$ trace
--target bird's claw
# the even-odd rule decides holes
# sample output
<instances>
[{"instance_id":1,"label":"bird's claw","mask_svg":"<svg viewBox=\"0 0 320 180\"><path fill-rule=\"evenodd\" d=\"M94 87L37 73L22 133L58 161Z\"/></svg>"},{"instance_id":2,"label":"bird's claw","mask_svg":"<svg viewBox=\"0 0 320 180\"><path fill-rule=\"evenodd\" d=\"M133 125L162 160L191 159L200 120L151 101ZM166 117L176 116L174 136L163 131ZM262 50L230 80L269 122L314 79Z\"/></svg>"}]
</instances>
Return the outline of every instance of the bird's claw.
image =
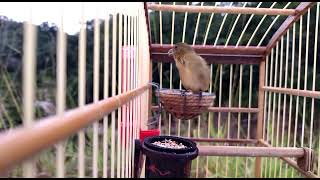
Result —
<instances>
[{"instance_id":1,"label":"bird's claw","mask_svg":"<svg viewBox=\"0 0 320 180\"><path fill-rule=\"evenodd\" d=\"M181 95L182 96L186 96L186 92L188 91L182 89L181 91L180 89Z\"/></svg>"},{"instance_id":2,"label":"bird's claw","mask_svg":"<svg viewBox=\"0 0 320 180\"><path fill-rule=\"evenodd\" d=\"M199 94L199 103L201 101L202 97L202 91L200 91Z\"/></svg>"}]
</instances>

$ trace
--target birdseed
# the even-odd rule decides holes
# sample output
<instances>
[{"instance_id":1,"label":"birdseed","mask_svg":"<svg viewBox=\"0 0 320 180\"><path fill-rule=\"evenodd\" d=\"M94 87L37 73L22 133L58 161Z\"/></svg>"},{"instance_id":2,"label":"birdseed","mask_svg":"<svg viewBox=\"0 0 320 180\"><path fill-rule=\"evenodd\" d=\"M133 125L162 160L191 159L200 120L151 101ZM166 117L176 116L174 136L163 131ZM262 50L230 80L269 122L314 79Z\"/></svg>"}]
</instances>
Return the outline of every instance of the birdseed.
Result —
<instances>
[{"instance_id":1,"label":"birdseed","mask_svg":"<svg viewBox=\"0 0 320 180\"><path fill-rule=\"evenodd\" d=\"M160 142L161 141L156 141L151 144L153 144L161 147L175 149L180 149L187 148L187 146L186 146L181 143L178 144L176 141L172 141L171 139L168 140L166 139L164 140Z\"/></svg>"}]
</instances>

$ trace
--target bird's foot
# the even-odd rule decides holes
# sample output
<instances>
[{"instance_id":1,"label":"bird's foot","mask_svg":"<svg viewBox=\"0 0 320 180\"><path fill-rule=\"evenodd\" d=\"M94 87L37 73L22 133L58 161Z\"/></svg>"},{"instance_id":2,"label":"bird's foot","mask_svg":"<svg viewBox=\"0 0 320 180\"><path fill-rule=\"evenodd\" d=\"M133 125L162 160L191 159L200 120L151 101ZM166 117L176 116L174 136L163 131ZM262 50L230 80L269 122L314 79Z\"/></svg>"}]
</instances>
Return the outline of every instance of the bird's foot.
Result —
<instances>
[{"instance_id":1,"label":"bird's foot","mask_svg":"<svg viewBox=\"0 0 320 180\"><path fill-rule=\"evenodd\" d=\"M186 96L187 90L181 89L180 92L181 92L181 96Z\"/></svg>"},{"instance_id":2,"label":"bird's foot","mask_svg":"<svg viewBox=\"0 0 320 180\"><path fill-rule=\"evenodd\" d=\"M202 97L202 91L200 91L199 94L199 103L201 101Z\"/></svg>"}]
</instances>

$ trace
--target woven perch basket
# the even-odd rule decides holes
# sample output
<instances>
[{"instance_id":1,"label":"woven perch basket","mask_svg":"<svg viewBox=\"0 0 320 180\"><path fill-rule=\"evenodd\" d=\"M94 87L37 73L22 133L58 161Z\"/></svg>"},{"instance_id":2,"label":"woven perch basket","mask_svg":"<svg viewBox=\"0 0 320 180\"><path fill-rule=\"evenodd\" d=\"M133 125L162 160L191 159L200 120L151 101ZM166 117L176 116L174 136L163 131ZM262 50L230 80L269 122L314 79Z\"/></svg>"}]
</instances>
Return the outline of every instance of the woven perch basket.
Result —
<instances>
[{"instance_id":1,"label":"woven perch basket","mask_svg":"<svg viewBox=\"0 0 320 180\"><path fill-rule=\"evenodd\" d=\"M161 90L157 90L156 94L159 98L161 104L165 110L171 114L176 118L182 120L188 120L198 116L199 115L204 112L210 107L214 105L215 94L213 93L208 93L204 92L203 91L201 99L198 94L194 94L190 92L186 92L184 96L181 90L173 89L159 89Z\"/></svg>"}]
</instances>

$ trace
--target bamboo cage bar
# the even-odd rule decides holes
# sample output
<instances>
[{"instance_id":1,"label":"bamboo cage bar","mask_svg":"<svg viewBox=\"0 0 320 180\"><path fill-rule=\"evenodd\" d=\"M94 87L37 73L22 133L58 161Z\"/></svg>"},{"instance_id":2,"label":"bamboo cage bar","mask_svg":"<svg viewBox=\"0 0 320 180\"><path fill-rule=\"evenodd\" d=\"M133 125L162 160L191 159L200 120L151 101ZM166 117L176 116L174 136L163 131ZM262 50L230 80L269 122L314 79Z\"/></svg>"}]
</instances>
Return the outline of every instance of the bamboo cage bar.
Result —
<instances>
[{"instance_id":1,"label":"bamboo cage bar","mask_svg":"<svg viewBox=\"0 0 320 180\"><path fill-rule=\"evenodd\" d=\"M227 7L207 6L194 6L178 5L172 6L174 5L164 5L152 4L148 4L148 8L149 10L160 11L170 11L179 12L200 13L217 13L238 14L246 14L267 15L279 15L288 16L297 14L297 11L294 9L285 9L287 10L281 9L275 9L263 8L255 9L257 8L239 7Z\"/></svg>"},{"instance_id":2,"label":"bamboo cage bar","mask_svg":"<svg viewBox=\"0 0 320 180\"><path fill-rule=\"evenodd\" d=\"M79 64L78 71L79 71L78 75L79 79L78 92L78 99L79 107L83 107L85 104L86 95L85 91L86 83L86 77L85 79L86 70L86 28L84 10L84 5L82 2L81 20L81 24L79 38L79 54L78 56L79 60ZM78 131L78 177L82 179L85 175L85 136L84 131L80 131L79 133Z\"/></svg>"},{"instance_id":3,"label":"bamboo cage bar","mask_svg":"<svg viewBox=\"0 0 320 180\"><path fill-rule=\"evenodd\" d=\"M112 86L111 90L112 96L115 96L116 94L116 35L117 25L116 27L117 18L116 13L113 13L112 16L112 71L111 69L112 75L112 83L111 81ZM115 178L115 163L116 159L115 154L115 134L116 128L115 121L116 116L115 112L112 112L111 117L111 178Z\"/></svg>"},{"instance_id":4,"label":"bamboo cage bar","mask_svg":"<svg viewBox=\"0 0 320 180\"><path fill-rule=\"evenodd\" d=\"M94 60L93 58L94 65L93 80L94 78L93 87L93 99L94 103L98 102L99 100L99 82L100 62L100 24L96 14L96 16L94 20ZM92 167L93 165L92 172L92 177L97 178L98 176L98 171L99 141L98 131L99 127L99 122L94 122L93 125L93 144ZM97 13L99 12L97 7Z\"/></svg>"},{"instance_id":5,"label":"bamboo cage bar","mask_svg":"<svg viewBox=\"0 0 320 180\"><path fill-rule=\"evenodd\" d=\"M106 20L109 19L110 16L107 12L104 23L104 49L104 83L103 94L103 98L106 99L109 97L109 50L109 21ZM103 137L103 176L101 177L106 178L108 175L108 164L109 150L108 145L109 141L108 134L108 126L109 120L108 116L104 116L103 119L103 130L104 128Z\"/></svg>"},{"instance_id":6,"label":"bamboo cage bar","mask_svg":"<svg viewBox=\"0 0 320 180\"><path fill-rule=\"evenodd\" d=\"M30 9L30 21L23 24L23 28L24 34L28 34L28 36L24 36L23 43L23 49L25 53L23 55L23 106L23 127L27 128L31 127L34 123L34 114L33 110L35 95L36 70L36 54L35 47L37 46L36 42L37 38L37 31L36 27L32 23L32 9ZM36 175L35 163L35 159L30 159L24 163L22 169L23 167L23 177L31 178ZM7 153L2 155L8 155Z\"/></svg>"},{"instance_id":7,"label":"bamboo cage bar","mask_svg":"<svg viewBox=\"0 0 320 180\"><path fill-rule=\"evenodd\" d=\"M127 17L128 24L127 27L127 39L126 44L127 50L125 62L124 61L125 66L126 82L125 80L126 86L126 91L130 90L130 51L130 41L131 33L130 35L131 19L129 15ZM126 162L126 168L125 177L128 178L129 176L129 152L130 154L129 147L129 141L125 141L126 143L126 158L125 156ZM126 106L126 127L130 127L130 107L128 103ZM129 128L126 128L126 139L129 139Z\"/></svg>"},{"instance_id":8,"label":"bamboo cage bar","mask_svg":"<svg viewBox=\"0 0 320 180\"><path fill-rule=\"evenodd\" d=\"M201 17L201 13L198 13L196 25L193 38L193 43L191 44L195 45L196 40L198 31L199 23ZM205 2L201 2L200 8L201 7L202 7L204 3Z\"/></svg>"},{"instance_id":9,"label":"bamboo cage bar","mask_svg":"<svg viewBox=\"0 0 320 180\"><path fill-rule=\"evenodd\" d=\"M295 89L291 89L275 87L264 86L263 89L266 91L277 93L281 93L290 95L306 97L318 99L320 99L320 92L318 91L305 90Z\"/></svg>"},{"instance_id":10,"label":"bamboo cage bar","mask_svg":"<svg viewBox=\"0 0 320 180\"><path fill-rule=\"evenodd\" d=\"M57 77L57 94L56 92L57 115L61 115L60 116L64 113L66 104L65 98L66 96L66 43L67 45L66 39L66 35L64 31L64 24L63 7L61 7L61 16L60 27L58 31L57 40L57 73L56 71ZM56 147L56 177L61 178L65 177L65 143L67 142L59 142Z\"/></svg>"},{"instance_id":11,"label":"bamboo cage bar","mask_svg":"<svg viewBox=\"0 0 320 180\"><path fill-rule=\"evenodd\" d=\"M129 76L129 90L133 89L133 85L132 80L133 82L133 55L131 49L132 49L133 41L133 19L131 15L129 16L130 22L130 27L129 25L130 30L129 35L129 71L128 70ZM132 146L133 142L131 141L132 137L132 125L133 119L132 114L133 110L132 106L132 102L131 102L127 105L129 105L129 129L129 148L129 155L128 172L128 176L130 179L132 172Z\"/></svg>"},{"instance_id":12,"label":"bamboo cage bar","mask_svg":"<svg viewBox=\"0 0 320 180\"><path fill-rule=\"evenodd\" d=\"M128 129L124 127L128 127L126 123L127 119L127 106L123 106L122 111L122 122L121 120L122 126L122 135L121 142L123 151L121 154L121 163L122 167L121 172L121 178L127 178L125 171L127 171L125 158L127 153L126 143L125 139L129 139L126 136L126 129ZM122 62L123 60L122 67L123 65L122 72L123 76L122 83L122 93L128 91L126 90L127 82L127 72L126 68L127 64L126 60L127 50L126 52L127 42L127 17L128 17L125 13L123 19L124 24L123 29L123 51Z\"/></svg>"},{"instance_id":13,"label":"bamboo cage bar","mask_svg":"<svg viewBox=\"0 0 320 180\"><path fill-rule=\"evenodd\" d=\"M303 148L299 148L277 147L252 147L230 146L198 146L199 152L199 156L228 156L249 157L294 157L298 158L304 156L305 152Z\"/></svg>"},{"instance_id":14,"label":"bamboo cage bar","mask_svg":"<svg viewBox=\"0 0 320 180\"><path fill-rule=\"evenodd\" d=\"M160 41L160 46L164 45L163 44L162 35L162 11L159 11L159 27L160 31L159 35ZM163 64L164 63L160 62L159 73L160 80L159 85L160 83L160 88L164 87L163 86L162 81L163 83ZM159 129L161 135L162 118L162 116L160 116L159 119ZM185 26L186 20L186 15L185 13L184 28L183 37L182 37L184 41L185 33L185 28L186 24ZM151 61L153 58L152 56ZM161 2L158 3L161 4ZM150 50L151 52L151 49Z\"/></svg>"},{"instance_id":15,"label":"bamboo cage bar","mask_svg":"<svg viewBox=\"0 0 320 180\"><path fill-rule=\"evenodd\" d=\"M121 134L121 132L124 132L120 130L123 129L123 125L121 128L122 113L121 115L122 107L119 107L117 111L118 116L117 125L118 126L117 131L117 140L117 177L120 178L121 176L121 160L120 162L121 155L123 152L120 145L120 137L124 135ZM121 70L122 64L122 37L123 33L122 31L123 25L122 23L123 19L123 15L122 13L118 13L119 20L118 23L118 39L117 37L118 45L118 82L122 82L122 74ZM117 86L118 91L118 95L121 94L122 83L117 83L118 87Z\"/></svg>"},{"instance_id":16,"label":"bamboo cage bar","mask_svg":"<svg viewBox=\"0 0 320 180\"><path fill-rule=\"evenodd\" d=\"M284 108L282 114L282 122L281 139L281 147L284 147L284 142L285 126L286 110L287 110L286 107L287 99L286 101L287 96L288 95L284 94L283 105ZM288 70L288 64L289 48L289 41L288 43L289 37L289 31L287 32L286 41L286 46L285 59L286 57L285 66L285 78L284 87L287 88L287 84ZM282 174L282 161L280 161L280 171L279 175L281 178ZM283 47L283 44L282 45Z\"/></svg>"},{"instance_id":17,"label":"bamboo cage bar","mask_svg":"<svg viewBox=\"0 0 320 180\"><path fill-rule=\"evenodd\" d=\"M308 9L307 18L307 31L306 35L305 50L305 64L310 64L308 63L309 59L309 35L310 27L309 29L310 23L310 9ZM304 97L303 100L303 107L302 124L301 141L301 145L303 148L304 144L305 126L305 122L306 106L306 97ZM308 77L307 79L308 66L305 65L304 78L304 90L307 90L307 83Z\"/></svg>"},{"instance_id":18,"label":"bamboo cage bar","mask_svg":"<svg viewBox=\"0 0 320 180\"><path fill-rule=\"evenodd\" d=\"M239 113L237 112L246 113L258 113L259 111L259 109L257 108L246 108L230 107L209 107L207 111L210 112L224 112ZM151 108L153 111L158 110L158 106L152 106Z\"/></svg>"},{"instance_id":19,"label":"bamboo cage bar","mask_svg":"<svg viewBox=\"0 0 320 180\"><path fill-rule=\"evenodd\" d=\"M256 144L257 142L257 140L255 139L242 139L236 138L238 139L228 138L230 139L224 138L187 138L189 139L193 141L200 142L206 142L219 143L224 142L222 143L227 143L244 144ZM188 137L184 137L186 138Z\"/></svg>"},{"instance_id":20,"label":"bamboo cage bar","mask_svg":"<svg viewBox=\"0 0 320 180\"><path fill-rule=\"evenodd\" d=\"M219 29L218 34L217 34L215 39L214 46L216 46L218 42L218 40L219 38L223 27L227 17L228 17L229 14L225 14L225 15L219 27ZM233 3L232 1L229 5L229 7L232 7Z\"/></svg>"},{"instance_id":21,"label":"bamboo cage bar","mask_svg":"<svg viewBox=\"0 0 320 180\"><path fill-rule=\"evenodd\" d=\"M292 29L292 43L291 58L292 62L291 69L291 79L293 79L294 74L294 70L295 62L294 64L295 50L295 24L294 22ZM288 129L291 129L292 115L292 105L293 95L290 95L289 110L289 116ZM288 148L290 145L290 138L291 134L289 130L288 132L288 136L287 145ZM286 164L286 170L285 177L288 177L288 164ZM290 86L291 89L293 89L293 81L291 81Z\"/></svg>"},{"instance_id":22,"label":"bamboo cage bar","mask_svg":"<svg viewBox=\"0 0 320 180\"><path fill-rule=\"evenodd\" d=\"M317 59L318 61L317 55L317 51L318 47L317 43L319 28L319 8L320 4L318 3L317 2L316 17L315 33L314 42L314 54L313 73L312 90L313 91L315 91L316 73L317 67L316 69L317 63ZM313 129L315 128L313 127L314 121L314 98L312 98L311 107L311 124L309 142L309 147L311 150L312 146L313 138L314 134ZM318 148L318 176L320 173L320 148ZM320 145L320 134L319 136L319 147ZM310 167L309 168L310 170Z\"/></svg>"},{"instance_id":23,"label":"bamboo cage bar","mask_svg":"<svg viewBox=\"0 0 320 180\"><path fill-rule=\"evenodd\" d=\"M151 85L145 85L139 88L131 90L125 93L102 100L96 103L89 104L76 109L65 112L63 116L56 116L45 118L40 120L34 125L30 127L21 127L14 129L7 133L0 135L0 172L4 171L23 160L34 155L60 141L79 131L81 129L101 118L144 93Z\"/></svg>"}]
</instances>

